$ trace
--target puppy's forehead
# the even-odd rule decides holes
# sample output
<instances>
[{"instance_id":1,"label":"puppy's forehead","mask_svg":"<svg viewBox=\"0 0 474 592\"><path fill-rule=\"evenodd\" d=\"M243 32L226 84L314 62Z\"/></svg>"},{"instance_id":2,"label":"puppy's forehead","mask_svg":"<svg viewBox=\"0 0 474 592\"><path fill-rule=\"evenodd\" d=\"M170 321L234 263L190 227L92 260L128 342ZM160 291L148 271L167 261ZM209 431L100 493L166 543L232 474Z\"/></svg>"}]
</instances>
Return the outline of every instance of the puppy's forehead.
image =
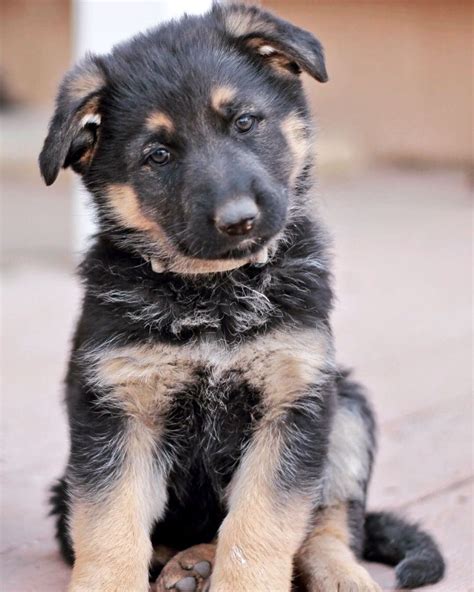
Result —
<instances>
[{"instance_id":1,"label":"puppy's forehead","mask_svg":"<svg viewBox=\"0 0 474 592\"><path fill-rule=\"evenodd\" d=\"M228 48L224 48L214 41L198 45L188 44L170 51L166 46L157 45L152 38L141 44L140 51L133 52L133 62L125 51L120 55L121 67L114 69L117 74L114 80L114 99L119 103L117 111L122 113L133 112L138 113L147 130L162 129L170 133L177 130L179 122L197 121L202 114L210 110L222 114L223 110L231 104L236 108L262 109L271 98L271 90L266 91L264 82L252 64L242 55Z\"/></svg>"},{"instance_id":2,"label":"puppy's forehead","mask_svg":"<svg viewBox=\"0 0 474 592\"><path fill-rule=\"evenodd\" d=\"M160 101L160 106L150 106L146 115L145 126L148 131L161 131L172 136L181 126L185 122L195 122L199 119L203 119L203 115L214 115L228 118L240 111L253 110L261 111L264 107L265 103L263 95L250 92L228 82L210 86L205 93L198 97L194 97L192 109L180 108L179 102L168 100L163 96Z\"/></svg>"}]
</instances>

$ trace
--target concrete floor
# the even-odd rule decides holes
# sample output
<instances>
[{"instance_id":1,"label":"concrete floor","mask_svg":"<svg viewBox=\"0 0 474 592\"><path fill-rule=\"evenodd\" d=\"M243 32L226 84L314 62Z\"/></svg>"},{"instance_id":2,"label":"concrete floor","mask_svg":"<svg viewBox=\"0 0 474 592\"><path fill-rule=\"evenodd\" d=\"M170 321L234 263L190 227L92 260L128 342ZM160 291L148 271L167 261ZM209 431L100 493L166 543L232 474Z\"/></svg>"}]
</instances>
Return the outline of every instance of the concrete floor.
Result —
<instances>
[{"instance_id":1,"label":"concrete floor","mask_svg":"<svg viewBox=\"0 0 474 592\"><path fill-rule=\"evenodd\" d=\"M340 360L357 368L357 376L369 386L380 419L380 448L370 496L370 507L395 509L427 526L439 540L448 561L448 577L440 584L426 589L438 592L466 592L473 589L473 488L471 368L471 199L465 177L458 173L404 172L386 170L344 181L322 182L320 190L321 209L335 235L335 264L338 301L334 319ZM15 176L4 179L4 223L8 241L4 245L2 296L2 416L3 448L1 514L1 591L6 592L48 592L65 590L69 570L59 561L46 504L48 485L61 473L67 454L66 424L61 401L61 381L80 296L65 241L69 235L68 207L58 194L67 190L67 184L46 193L35 180L20 180ZM392 570L372 565L371 570L386 590L393 589Z\"/></svg>"}]
</instances>

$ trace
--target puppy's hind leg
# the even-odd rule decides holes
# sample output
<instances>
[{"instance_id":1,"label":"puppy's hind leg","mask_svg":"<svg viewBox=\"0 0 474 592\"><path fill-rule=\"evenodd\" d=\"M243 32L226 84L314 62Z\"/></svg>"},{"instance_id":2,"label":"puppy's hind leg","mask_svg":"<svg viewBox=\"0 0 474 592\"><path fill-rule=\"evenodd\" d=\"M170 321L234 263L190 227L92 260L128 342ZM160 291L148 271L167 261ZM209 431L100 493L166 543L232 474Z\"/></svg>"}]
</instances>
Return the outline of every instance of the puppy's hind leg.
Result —
<instances>
[{"instance_id":1,"label":"puppy's hind leg","mask_svg":"<svg viewBox=\"0 0 474 592\"><path fill-rule=\"evenodd\" d=\"M349 513L350 509L345 503L318 511L316 519L316 525L300 550L297 560L297 568L309 592L381 592L380 587L374 582L369 574L359 562L351 548L349 526Z\"/></svg>"},{"instance_id":2,"label":"puppy's hind leg","mask_svg":"<svg viewBox=\"0 0 474 592\"><path fill-rule=\"evenodd\" d=\"M365 506L367 485L370 477L375 446L375 421L371 410L359 386L342 374L337 383L338 391L337 406L330 438L322 504L315 514L313 529L298 553L296 565L309 592L375 592L381 590L358 561L361 555L364 539Z\"/></svg>"}]
</instances>

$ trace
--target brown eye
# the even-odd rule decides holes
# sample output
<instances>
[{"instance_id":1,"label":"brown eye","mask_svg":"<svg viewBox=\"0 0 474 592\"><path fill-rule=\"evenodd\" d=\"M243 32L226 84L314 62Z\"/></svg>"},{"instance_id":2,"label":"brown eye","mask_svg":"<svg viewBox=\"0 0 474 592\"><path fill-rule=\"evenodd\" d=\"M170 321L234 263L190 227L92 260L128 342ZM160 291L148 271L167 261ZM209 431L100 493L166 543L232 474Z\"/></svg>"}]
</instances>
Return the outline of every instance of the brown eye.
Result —
<instances>
[{"instance_id":1,"label":"brown eye","mask_svg":"<svg viewBox=\"0 0 474 592\"><path fill-rule=\"evenodd\" d=\"M162 166L166 164L170 161L171 155L169 151L165 148L161 147L151 153L148 158L157 165Z\"/></svg>"},{"instance_id":2,"label":"brown eye","mask_svg":"<svg viewBox=\"0 0 474 592\"><path fill-rule=\"evenodd\" d=\"M252 130L255 126L257 120L256 117L249 114L244 114L239 117L235 120L234 125L236 129L239 133L247 133Z\"/></svg>"}]
</instances>

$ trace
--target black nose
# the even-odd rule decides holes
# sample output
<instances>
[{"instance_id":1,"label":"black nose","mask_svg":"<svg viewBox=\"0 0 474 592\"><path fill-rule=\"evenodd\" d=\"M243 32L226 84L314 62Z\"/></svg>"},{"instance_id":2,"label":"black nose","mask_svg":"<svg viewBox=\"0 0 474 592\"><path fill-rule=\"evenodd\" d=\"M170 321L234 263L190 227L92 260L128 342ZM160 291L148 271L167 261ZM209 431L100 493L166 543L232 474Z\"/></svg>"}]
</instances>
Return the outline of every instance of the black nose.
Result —
<instances>
[{"instance_id":1,"label":"black nose","mask_svg":"<svg viewBox=\"0 0 474 592\"><path fill-rule=\"evenodd\" d=\"M218 230L222 233L233 236L245 235L251 232L257 219L259 214L259 210L254 200L246 195L227 202L222 205L217 209L214 219L215 224Z\"/></svg>"}]
</instances>

